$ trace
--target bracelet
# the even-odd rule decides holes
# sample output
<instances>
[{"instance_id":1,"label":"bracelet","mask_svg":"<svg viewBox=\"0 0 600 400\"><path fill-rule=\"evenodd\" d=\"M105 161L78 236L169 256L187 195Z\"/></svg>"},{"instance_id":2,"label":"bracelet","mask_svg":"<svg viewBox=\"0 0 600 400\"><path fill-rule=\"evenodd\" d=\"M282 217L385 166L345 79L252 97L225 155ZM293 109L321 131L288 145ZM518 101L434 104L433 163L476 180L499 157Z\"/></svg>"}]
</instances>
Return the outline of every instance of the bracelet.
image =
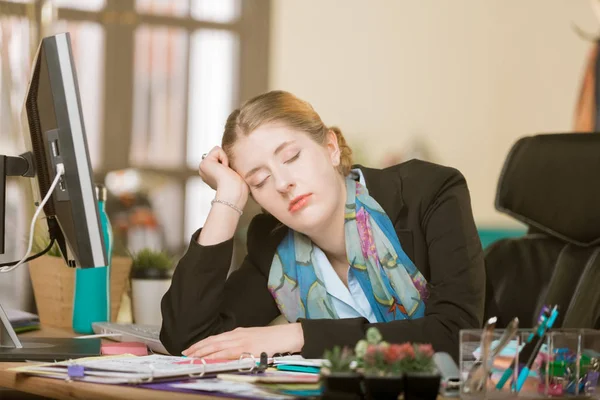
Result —
<instances>
[{"instance_id":1,"label":"bracelet","mask_svg":"<svg viewBox=\"0 0 600 400\"><path fill-rule=\"evenodd\" d=\"M240 216L243 214L243 211L239 208L233 204L225 201L214 198L211 202L211 206L215 203L220 203L230 207L231 208L238 212Z\"/></svg>"}]
</instances>

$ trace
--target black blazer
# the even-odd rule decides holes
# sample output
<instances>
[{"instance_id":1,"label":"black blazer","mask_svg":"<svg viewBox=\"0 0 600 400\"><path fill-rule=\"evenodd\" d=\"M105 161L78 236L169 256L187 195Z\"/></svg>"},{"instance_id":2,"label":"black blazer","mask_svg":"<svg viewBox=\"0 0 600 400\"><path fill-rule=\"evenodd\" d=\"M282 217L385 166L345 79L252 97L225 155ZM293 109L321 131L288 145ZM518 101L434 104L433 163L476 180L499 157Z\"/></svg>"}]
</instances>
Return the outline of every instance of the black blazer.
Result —
<instances>
[{"instance_id":1,"label":"black blazer","mask_svg":"<svg viewBox=\"0 0 600 400\"><path fill-rule=\"evenodd\" d=\"M459 329L479 328L482 324L485 289L485 274L482 248L473 219L468 188L464 178L457 170L417 160L414 160L382 170L359 167L363 173L369 193L380 204L392 221L403 249L427 280L430 294L426 302L425 316L419 319L370 324L365 318L339 319L301 319L304 336L303 357L320 358L325 350L336 345L354 346L365 334L367 327L377 326L386 341L394 343L409 341L432 344L435 350L448 352L457 360L459 352ZM259 214L252 220L248 232L248 253L240 268L227 277L233 251L233 239L211 246L201 246L195 241L200 231L194 234L188 250L176 268L170 288L163 298L161 304L163 320L160 339L169 352L176 354L201 339L239 327L266 326L281 313L267 287L270 267L276 248L289 228L274 229L279 222L271 215Z\"/></svg>"}]
</instances>

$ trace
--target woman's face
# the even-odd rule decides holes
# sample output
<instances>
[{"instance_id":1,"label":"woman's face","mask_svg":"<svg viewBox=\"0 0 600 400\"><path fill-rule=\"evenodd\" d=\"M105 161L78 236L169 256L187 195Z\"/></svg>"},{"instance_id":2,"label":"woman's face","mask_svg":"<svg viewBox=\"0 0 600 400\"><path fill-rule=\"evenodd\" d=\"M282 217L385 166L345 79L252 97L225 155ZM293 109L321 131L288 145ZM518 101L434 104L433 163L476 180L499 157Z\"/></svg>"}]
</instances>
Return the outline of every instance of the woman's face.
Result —
<instances>
[{"instance_id":1,"label":"woman's face","mask_svg":"<svg viewBox=\"0 0 600 400\"><path fill-rule=\"evenodd\" d=\"M238 138L233 148L234 170L248 183L252 195L258 204L284 224L297 231L309 235L329 221L345 200L340 198L346 194L343 189L344 181L336 168L340 162L340 153L335 133L329 131L325 145L318 144L305 133L290 128L282 124L270 123L260 127L248 135Z\"/></svg>"}]
</instances>

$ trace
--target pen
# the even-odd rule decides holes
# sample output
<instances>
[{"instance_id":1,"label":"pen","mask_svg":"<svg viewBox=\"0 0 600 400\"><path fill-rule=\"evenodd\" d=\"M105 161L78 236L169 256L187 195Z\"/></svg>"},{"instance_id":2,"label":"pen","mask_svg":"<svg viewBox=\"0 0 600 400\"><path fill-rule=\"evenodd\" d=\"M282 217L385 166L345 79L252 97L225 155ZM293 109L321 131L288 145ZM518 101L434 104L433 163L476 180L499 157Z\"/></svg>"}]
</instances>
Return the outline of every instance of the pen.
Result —
<instances>
[{"instance_id":1,"label":"pen","mask_svg":"<svg viewBox=\"0 0 600 400\"><path fill-rule=\"evenodd\" d=\"M543 333L544 326L550 315L550 310L548 307L544 307L544 308L536 326L528 337L523 348L519 352L519 359L528 358L528 356L535 346L533 339ZM496 389L502 389L506 383L513 373L516 366L516 358L511 364L509 368L506 369L496 385Z\"/></svg>"},{"instance_id":2,"label":"pen","mask_svg":"<svg viewBox=\"0 0 600 400\"><path fill-rule=\"evenodd\" d=\"M547 323L543 334L537 341L535 347L533 351L530 355L526 364L519 374L516 385L516 391L519 392L523 385L529 374L530 369L538 354L544 341L543 339L547 331L550 330L558 315L558 311L557 306L555 306L550 317L549 318Z\"/></svg>"}]
</instances>

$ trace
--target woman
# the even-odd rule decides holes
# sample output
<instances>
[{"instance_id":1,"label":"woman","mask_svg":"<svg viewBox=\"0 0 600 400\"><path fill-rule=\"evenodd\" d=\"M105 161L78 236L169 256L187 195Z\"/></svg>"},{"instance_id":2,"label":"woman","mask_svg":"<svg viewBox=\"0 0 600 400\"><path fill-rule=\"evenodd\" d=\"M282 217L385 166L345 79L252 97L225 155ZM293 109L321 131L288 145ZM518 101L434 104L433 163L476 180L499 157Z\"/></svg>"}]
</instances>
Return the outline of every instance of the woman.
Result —
<instances>
[{"instance_id":1,"label":"woman","mask_svg":"<svg viewBox=\"0 0 600 400\"><path fill-rule=\"evenodd\" d=\"M232 113L227 120L221 148L215 147L200 163L200 177L217 192L204 227L194 234L188 250L175 270L171 287L162 300L161 341L172 354L219 359L239 357L241 352L268 353L299 352L309 358L321 357L325 349L338 345L354 346L370 326L377 326L386 341L393 342L430 342L436 351L445 351L457 358L459 329L481 327L484 296L484 270L481 246L473 220L468 189L463 176L453 169L415 160L382 170L358 166L352 170L351 152L338 128L327 128L310 105L287 92L273 91L254 98ZM249 194L267 212L254 217L248 231L248 254L239 269L227 277L232 254L234 232ZM290 324L267 326L282 313Z\"/></svg>"}]
</instances>

